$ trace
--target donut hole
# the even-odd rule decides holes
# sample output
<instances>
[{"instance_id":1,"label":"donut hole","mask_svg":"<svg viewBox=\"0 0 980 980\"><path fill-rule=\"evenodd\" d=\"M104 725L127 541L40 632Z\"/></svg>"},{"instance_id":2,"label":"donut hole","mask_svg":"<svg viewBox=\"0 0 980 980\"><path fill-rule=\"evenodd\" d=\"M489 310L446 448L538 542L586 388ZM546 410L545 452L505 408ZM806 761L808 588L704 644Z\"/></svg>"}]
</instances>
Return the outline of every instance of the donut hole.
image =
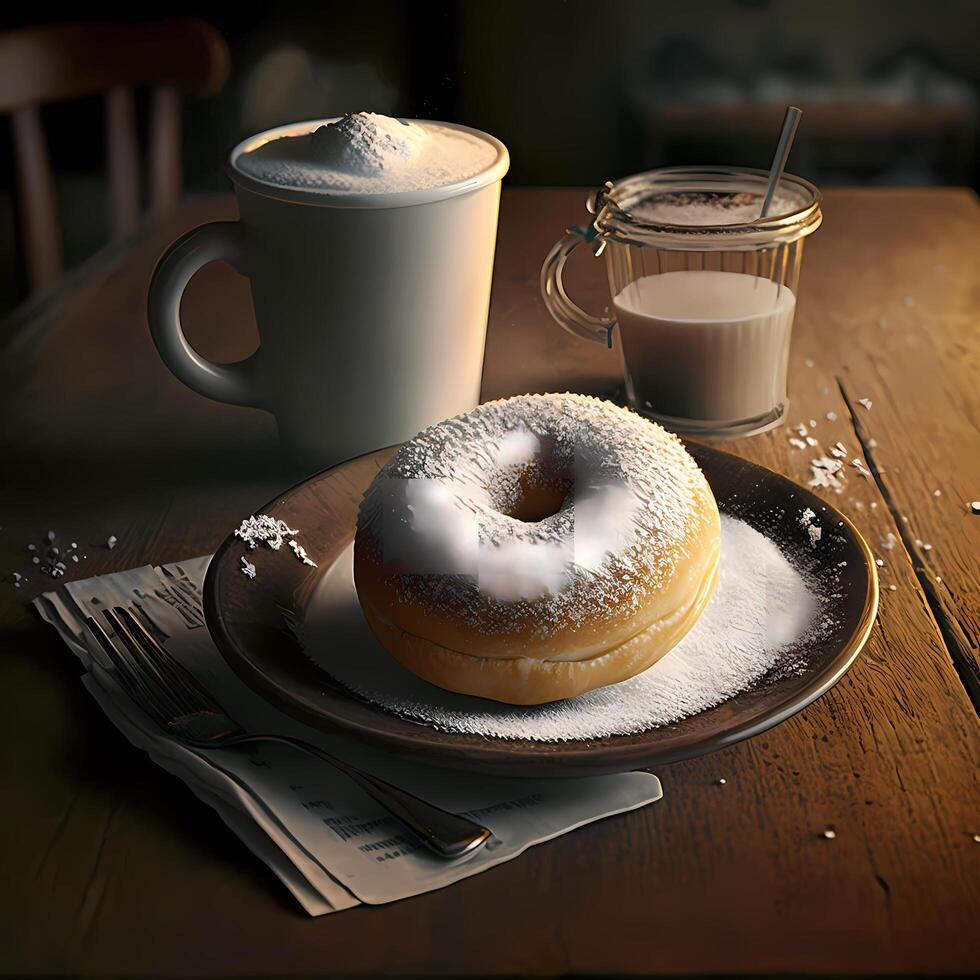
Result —
<instances>
[{"instance_id":1,"label":"donut hole","mask_svg":"<svg viewBox=\"0 0 980 980\"><path fill-rule=\"evenodd\" d=\"M505 512L508 517L527 523L536 523L554 515L560 511L572 488L569 480L567 486L563 482L551 485L538 484L522 481L521 495Z\"/></svg>"},{"instance_id":2,"label":"donut hole","mask_svg":"<svg viewBox=\"0 0 980 980\"><path fill-rule=\"evenodd\" d=\"M574 490L574 455L551 434L533 433L522 427L509 431L498 446L497 465L498 479L491 480L487 489L494 508L501 514L524 523L538 523L558 513Z\"/></svg>"}]
</instances>

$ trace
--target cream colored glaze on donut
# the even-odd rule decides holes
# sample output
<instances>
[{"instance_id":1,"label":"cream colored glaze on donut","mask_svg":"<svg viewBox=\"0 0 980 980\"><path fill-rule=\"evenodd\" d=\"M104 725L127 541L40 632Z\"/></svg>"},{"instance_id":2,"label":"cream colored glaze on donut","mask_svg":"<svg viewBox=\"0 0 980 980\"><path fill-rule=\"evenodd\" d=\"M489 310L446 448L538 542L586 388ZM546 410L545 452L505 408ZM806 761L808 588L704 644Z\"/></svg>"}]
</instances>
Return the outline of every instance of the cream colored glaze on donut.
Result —
<instances>
[{"instance_id":1,"label":"cream colored glaze on donut","mask_svg":"<svg viewBox=\"0 0 980 980\"><path fill-rule=\"evenodd\" d=\"M396 453L367 490L359 516L354 559L355 585L368 622L390 654L429 681L454 691L528 705L571 696L633 676L664 655L693 625L710 596L717 572L720 522L711 489L691 457L675 436L628 410L582 395L522 396L491 403L426 430Z\"/></svg>"}]
</instances>

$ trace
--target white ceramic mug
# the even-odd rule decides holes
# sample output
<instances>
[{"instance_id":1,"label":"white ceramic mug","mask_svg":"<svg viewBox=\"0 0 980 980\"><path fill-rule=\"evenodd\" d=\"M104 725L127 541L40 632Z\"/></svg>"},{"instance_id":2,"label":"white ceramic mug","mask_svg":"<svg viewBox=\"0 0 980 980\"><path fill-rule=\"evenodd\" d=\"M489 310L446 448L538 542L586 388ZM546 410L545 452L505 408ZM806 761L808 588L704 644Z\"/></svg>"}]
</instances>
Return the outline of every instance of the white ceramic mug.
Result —
<instances>
[{"instance_id":1,"label":"white ceramic mug","mask_svg":"<svg viewBox=\"0 0 980 980\"><path fill-rule=\"evenodd\" d=\"M318 120L273 129L242 142L231 152L228 169L239 202L240 220L200 226L171 245L158 262L149 289L148 318L154 342L168 368L191 389L219 401L265 409L275 416L284 448L308 462L324 466L410 438L426 426L475 407L479 401L501 181L510 163L506 147L493 137L462 126L452 126L488 142L498 151L493 163L474 177L437 188L395 193L356 193L282 186L248 176L235 165L242 154L273 138L303 134L333 120ZM179 305L186 284L204 264L225 259L249 278L261 344L249 358L233 364L214 364L192 349L181 328Z\"/></svg>"}]
</instances>

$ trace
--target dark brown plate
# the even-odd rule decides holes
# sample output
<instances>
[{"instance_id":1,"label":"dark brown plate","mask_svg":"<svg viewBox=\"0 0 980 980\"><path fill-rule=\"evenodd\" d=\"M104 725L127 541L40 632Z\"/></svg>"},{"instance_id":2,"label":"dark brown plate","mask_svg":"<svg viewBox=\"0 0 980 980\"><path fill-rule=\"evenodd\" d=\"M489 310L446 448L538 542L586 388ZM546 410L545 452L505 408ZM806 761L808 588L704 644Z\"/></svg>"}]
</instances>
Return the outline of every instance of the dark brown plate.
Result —
<instances>
[{"instance_id":1,"label":"dark brown plate","mask_svg":"<svg viewBox=\"0 0 980 980\"><path fill-rule=\"evenodd\" d=\"M362 493L397 446L365 455L314 476L269 503L262 511L302 531L302 542L319 563L317 570L301 564L289 551L263 552L259 577L251 581L241 573L242 541L229 536L211 561L204 586L204 608L209 629L224 658L249 686L293 717L319 728L350 733L359 739L438 764L510 775L571 776L637 770L707 753L755 735L787 719L830 689L853 663L872 629L878 601L877 574L868 546L850 522L816 495L767 469L712 448L688 444L713 489L720 508L763 532L799 561L807 563L813 576L833 581L832 626L800 651L802 671L765 678L752 688L715 707L678 722L635 735L559 743L489 738L441 731L402 718L349 692L305 657L289 624L300 621L318 580L351 541ZM803 548L799 514L808 506L818 514L825 533L818 549Z\"/></svg>"}]
</instances>

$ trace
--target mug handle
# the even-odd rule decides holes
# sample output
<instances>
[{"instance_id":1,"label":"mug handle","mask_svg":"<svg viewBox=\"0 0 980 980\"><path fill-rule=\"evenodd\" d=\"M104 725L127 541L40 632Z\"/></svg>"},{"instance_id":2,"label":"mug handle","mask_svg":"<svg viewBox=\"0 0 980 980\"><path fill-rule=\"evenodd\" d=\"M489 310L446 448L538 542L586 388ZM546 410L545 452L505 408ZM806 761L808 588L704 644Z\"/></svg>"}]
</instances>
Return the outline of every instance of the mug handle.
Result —
<instances>
[{"instance_id":1,"label":"mug handle","mask_svg":"<svg viewBox=\"0 0 980 980\"><path fill-rule=\"evenodd\" d=\"M573 302L565 290L563 279L564 265L571 254L582 242L590 242L596 235L591 227L586 230L575 228L569 230L550 251L543 263L540 275L541 294L546 307L559 326L578 337L603 344L608 348L612 348L612 330L616 323L614 318L591 316ZM601 254L603 242L595 254Z\"/></svg>"},{"instance_id":2,"label":"mug handle","mask_svg":"<svg viewBox=\"0 0 980 980\"><path fill-rule=\"evenodd\" d=\"M175 241L163 254L155 267L149 288L147 309L150 332L159 354L170 371L188 387L206 397L230 404L265 409L259 386L258 350L243 360L228 364L215 363L199 355L185 338L180 319L180 302L186 286L197 271L210 262L225 260L242 272L243 232L240 222L216 222L198 227Z\"/></svg>"}]
</instances>

